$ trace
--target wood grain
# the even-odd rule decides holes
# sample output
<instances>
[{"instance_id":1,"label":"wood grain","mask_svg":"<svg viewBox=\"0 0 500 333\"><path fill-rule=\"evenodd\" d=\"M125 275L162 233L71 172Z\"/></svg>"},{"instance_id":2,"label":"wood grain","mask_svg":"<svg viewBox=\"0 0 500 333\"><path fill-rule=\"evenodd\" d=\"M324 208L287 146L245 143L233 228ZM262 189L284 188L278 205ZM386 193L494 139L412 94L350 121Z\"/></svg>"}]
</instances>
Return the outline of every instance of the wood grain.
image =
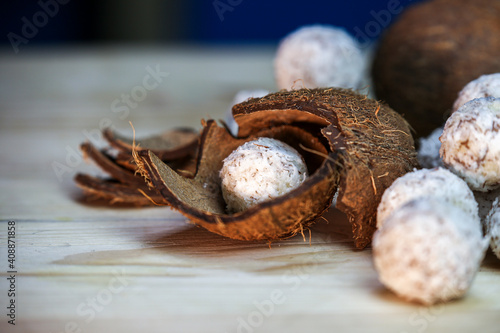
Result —
<instances>
[{"instance_id":1,"label":"wood grain","mask_svg":"<svg viewBox=\"0 0 500 333\"><path fill-rule=\"evenodd\" d=\"M187 223L181 215L165 207L135 208L120 206L109 207L101 202L88 203L81 200L79 191L71 180L77 170L99 175L98 169L71 155L89 133L95 133L102 119L109 119L119 132L131 133L128 121L133 121L138 137L178 126L199 126L200 118L222 118L234 94L241 89L275 89L272 76L272 48L176 48L160 49L72 49L34 50L14 55L5 50L0 54L0 217L0 251L6 254L6 221L15 219L17 230L17 326L8 325L5 316L7 301L6 260L1 261L0 304L1 312L0 331L5 332L299 332L307 331L320 332L469 332L497 332L500 321L500 261L489 252L472 287L464 299L430 308L401 301L381 285L373 268L370 249L359 251L354 249L350 227L343 215L333 209L305 235L274 243L235 241L218 236ZM122 119L111 108L112 101L141 85L148 67L158 66L170 74ZM59 178L53 168L55 161L69 167Z\"/></svg>"}]
</instances>

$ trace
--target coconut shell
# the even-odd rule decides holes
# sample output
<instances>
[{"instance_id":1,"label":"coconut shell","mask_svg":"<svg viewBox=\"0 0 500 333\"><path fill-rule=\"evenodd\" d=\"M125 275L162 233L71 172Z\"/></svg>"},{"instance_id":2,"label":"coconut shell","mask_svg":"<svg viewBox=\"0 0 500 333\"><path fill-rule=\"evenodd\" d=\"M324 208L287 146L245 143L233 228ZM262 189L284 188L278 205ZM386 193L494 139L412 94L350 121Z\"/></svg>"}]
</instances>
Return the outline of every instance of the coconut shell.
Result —
<instances>
[{"instance_id":1,"label":"coconut shell","mask_svg":"<svg viewBox=\"0 0 500 333\"><path fill-rule=\"evenodd\" d=\"M140 151L138 158L145 174L153 185L173 208L178 210L193 222L215 233L235 239L246 240L272 240L291 236L302 230L322 214L330 205L336 189L336 176L335 153L326 155L327 150L320 141L304 130L287 126L280 126L259 130L256 136L241 138L233 138L226 129L218 126L211 120L205 124L201 140L198 168L195 177L191 179L180 176L151 152ZM219 172L222 167L223 159L240 145L257 137L272 137L292 144L303 151L302 146L329 157L325 159L315 155L312 163L306 160L307 167L312 173L300 187L277 199L261 203L245 211L234 214L227 214L224 200L221 193ZM323 160L319 168L315 169L318 158Z\"/></svg>"},{"instance_id":2,"label":"coconut shell","mask_svg":"<svg viewBox=\"0 0 500 333\"><path fill-rule=\"evenodd\" d=\"M240 130L235 138L224 128L218 127L213 120L206 123L201 139L199 158L195 177L191 179L180 176L151 152L140 152L137 160L144 174L172 207L178 210L192 221L214 232L231 238L248 240L259 239L271 240L290 236L308 226L330 206L333 195L338 190L337 208L345 212L353 226L356 247L362 248L369 244L375 229L377 207L383 192L396 179L417 166L416 154L408 125L401 116L385 105L349 90L332 88L281 92L234 105L233 114ZM307 164L310 175L302 185L288 194L252 207L245 211L234 214L227 214L221 193L219 174L223 159L239 146L245 142L261 136L274 137L298 148Z\"/></svg>"},{"instance_id":3,"label":"coconut shell","mask_svg":"<svg viewBox=\"0 0 500 333\"><path fill-rule=\"evenodd\" d=\"M384 190L391 185L394 180L418 166L414 144L408 125L401 116L385 105L349 90L331 88L327 89L302 90L278 93L239 104L233 107L234 118L240 127L239 135L249 135L260 126L273 126L277 123L286 123L309 127L313 125L318 126L322 135L326 138L332 151L337 153L340 166L339 185L339 194L337 200L337 208L346 213L352 225L356 248L362 248L369 244L376 227L376 211Z\"/></svg>"},{"instance_id":4,"label":"coconut shell","mask_svg":"<svg viewBox=\"0 0 500 333\"><path fill-rule=\"evenodd\" d=\"M110 175L114 179L125 184L129 184L138 186L144 184L143 180L135 175L135 171L130 170L122 167L115 162L113 158L104 151L101 151L94 146L90 142L86 142L82 144L81 143L80 148L83 153L84 158L91 160L105 172Z\"/></svg>"},{"instance_id":5,"label":"coconut shell","mask_svg":"<svg viewBox=\"0 0 500 333\"><path fill-rule=\"evenodd\" d=\"M408 7L382 37L375 55L372 70L374 87L377 98L385 101L395 110L402 113L416 132L416 136L426 136L444 123L460 90L469 82L484 74L500 72L500 0L434 0L424 2Z\"/></svg>"},{"instance_id":6,"label":"coconut shell","mask_svg":"<svg viewBox=\"0 0 500 333\"><path fill-rule=\"evenodd\" d=\"M109 128L103 129L103 136L109 143L113 147L122 152L128 153L130 156L134 147L139 150L145 149L153 151L158 157L164 161L175 161L195 154L198 146L199 133L190 128L183 128L167 131L161 134L141 139L136 139L134 144L134 139L125 137L114 132Z\"/></svg>"},{"instance_id":7,"label":"coconut shell","mask_svg":"<svg viewBox=\"0 0 500 333\"><path fill-rule=\"evenodd\" d=\"M126 204L136 206L169 205L164 199L164 198L156 192L156 190L148 188L144 182L139 186L130 186L130 184L124 184L111 179L102 179L84 174L77 174L75 177L76 184L84 191L86 199L91 200L96 200L101 199L105 200L111 204Z\"/></svg>"},{"instance_id":8,"label":"coconut shell","mask_svg":"<svg viewBox=\"0 0 500 333\"><path fill-rule=\"evenodd\" d=\"M137 166L132 155L133 139L125 138L114 134L109 128L102 132L113 147L119 149L115 157L108 153L109 149L99 150L89 142L83 143L80 147L85 158L91 160L105 172L109 175L110 179L101 179L83 174L76 175L75 182L84 192L88 199L106 199L112 204L119 202L138 206L157 205L166 205L167 203L155 190L148 187L141 175L137 173ZM177 129L139 141L144 145L141 149L152 149L161 156L167 156L166 163L178 173L186 177L193 177L196 165L195 153L197 149L199 135L192 130L184 129Z\"/></svg>"}]
</instances>

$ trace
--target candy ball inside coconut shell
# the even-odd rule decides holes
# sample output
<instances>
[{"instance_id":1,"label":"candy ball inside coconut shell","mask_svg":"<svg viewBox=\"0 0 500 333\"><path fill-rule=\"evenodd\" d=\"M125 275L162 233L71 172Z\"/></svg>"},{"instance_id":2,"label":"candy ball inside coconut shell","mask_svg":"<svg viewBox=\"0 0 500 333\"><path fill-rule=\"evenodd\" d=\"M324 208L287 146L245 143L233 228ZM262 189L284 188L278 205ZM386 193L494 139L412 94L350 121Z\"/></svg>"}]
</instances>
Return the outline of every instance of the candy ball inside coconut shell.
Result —
<instances>
[{"instance_id":1,"label":"candy ball inside coconut shell","mask_svg":"<svg viewBox=\"0 0 500 333\"><path fill-rule=\"evenodd\" d=\"M460 90L469 82L484 74L500 72L500 0L434 0L420 3L407 8L382 37L372 65L372 74L376 96L404 115L416 132L417 137L426 136L444 123Z\"/></svg>"},{"instance_id":2,"label":"candy ball inside coconut shell","mask_svg":"<svg viewBox=\"0 0 500 333\"><path fill-rule=\"evenodd\" d=\"M352 224L356 247L362 248L370 243L376 227L376 210L384 191L397 178L417 167L416 154L408 125L400 115L388 107L365 96L346 89L325 88L284 91L248 100L233 107L234 119L238 125L238 131L232 135L225 127L220 127L213 121L206 122L201 136L197 170L194 178L186 178L176 173L152 153L143 151L137 156L138 164L146 177L172 207L186 216L193 222L211 231L234 239L251 240L263 239L272 240L292 236L309 225L331 206L333 196L338 189L337 208L345 212ZM219 172L226 157L239 146L258 137L269 137L283 141L298 151L303 157L308 169L309 176L299 187L284 195L258 204L238 213L228 213L222 196Z\"/></svg>"}]
</instances>

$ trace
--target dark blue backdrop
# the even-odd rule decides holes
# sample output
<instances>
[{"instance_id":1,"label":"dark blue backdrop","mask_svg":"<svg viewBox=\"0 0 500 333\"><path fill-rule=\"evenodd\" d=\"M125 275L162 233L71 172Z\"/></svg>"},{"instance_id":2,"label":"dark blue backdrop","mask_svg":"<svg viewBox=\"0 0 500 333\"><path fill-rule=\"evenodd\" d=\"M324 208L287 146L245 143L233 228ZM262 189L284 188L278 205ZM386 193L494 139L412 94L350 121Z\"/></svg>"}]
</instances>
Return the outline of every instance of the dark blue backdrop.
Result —
<instances>
[{"instance_id":1,"label":"dark blue backdrop","mask_svg":"<svg viewBox=\"0 0 500 333\"><path fill-rule=\"evenodd\" d=\"M218 0L152 1L82 0L19 0L2 3L0 22L3 43L9 43L8 33L13 32L20 35L24 23L22 18L32 21L33 15L42 10L40 3L68 2L59 5L58 13L49 19L39 30L35 37L30 38L30 44L72 42L88 42L141 41L140 38L128 38L127 29L136 29L155 22L155 29L160 30L153 38L144 38L149 42L160 42L176 41L221 43L234 42L275 42L291 31L302 25L320 23L345 27L349 31L361 39L378 37L381 30L394 21L403 8L419 0L363 0L341 1L309 0L294 1L242 0ZM155 6L151 19L139 22L134 12L134 6ZM122 15L119 21L122 26L114 27L116 38L102 33L118 20L111 16ZM106 3L117 10L103 12L102 7ZM133 9L122 10L126 5Z\"/></svg>"},{"instance_id":2,"label":"dark blue backdrop","mask_svg":"<svg viewBox=\"0 0 500 333\"><path fill-rule=\"evenodd\" d=\"M359 31L372 38L377 36L374 22L380 21L379 25L382 29L386 23L390 24L398 16L389 11L389 6L393 13L399 12L405 7L419 1L415 0L363 0L341 1L310 0L290 1L243 0L235 0L231 10L215 10L214 1L195 1L200 8L194 12L197 23L192 25L191 37L198 40L219 41L252 40L250 41L268 40L275 41L295 29L305 24L324 23L344 27L353 34ZM382 12L389 12L389 17L385 18ZM217 2L229 4L227 0ZM223 11L223 16L217 13Z\"/></svg>"}]
</instances>

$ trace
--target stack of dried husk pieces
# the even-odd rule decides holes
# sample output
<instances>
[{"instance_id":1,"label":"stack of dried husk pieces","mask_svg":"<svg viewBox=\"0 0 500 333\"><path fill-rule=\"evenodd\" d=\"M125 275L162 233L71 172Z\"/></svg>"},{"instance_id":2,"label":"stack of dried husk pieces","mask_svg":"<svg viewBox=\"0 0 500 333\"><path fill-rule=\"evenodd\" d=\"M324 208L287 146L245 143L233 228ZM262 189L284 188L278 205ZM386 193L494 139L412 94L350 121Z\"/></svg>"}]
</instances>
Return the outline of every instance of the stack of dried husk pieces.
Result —
<instances>
[{"instance_id":1,"label":"stack of dried husk pieces","mask_svg":"<svg viewBox=\"0 0 500 333\"><path fill-rule=\"evenodd\" d=\"M234 239L249 240L273 240L289 237L305 229L331 206L333 196L338 191L336 207L346 213L352 225L356 247L363 248L369 243L375 230L377 206L384 191L395 179L417 167L416 153L408 125L401 116L385 105L350 90L331 88L284 91L249 100L233 106L233 116L239 127L237 135L232 135L225 126L220 126L213 120L203 121L203 128L199 136L187 131L175 131L164 135L154 147L151 140L138 140L140 149L134 150L130 140L118 139L109 132L104 133L111 145L121 151L115 159L104 152L97 151L88 144L81 145L84 152L115 179L101 180L84 175L77 175L77 182L86 192L116 201L147 204L150 199L159 204L167 204L187 217L194 223L214 232ZM271 137L287 143L299 151L305 159L310 175L303 184L288 194L259 204L239 213L228 214L221 192L219 174L224 158L240 145L258 137ZM175 144L169 141L179 135L184 138ZM117 141L126 144L118 146ZM130 162L132 154L135 162Z\"/></svg>"},{"instance_id":2,"label":"stack of dried husk pieces","mask_svg":"<svg viewBox=\"0 0 500 333\"><path fill-rule=\"evenodd\" d=\"M192 176L195 170L196 155L198 147L199 135L194 129L177 129L141 140L137 140L137 144L131 139L122 137L108 128L103 131L103 136L108 142L111 147L99 150L89 142L82 143L80 147L85 158L90 159L112 178L103 179L84 174L77 174L75 178L76 184L83 189L88 199L105 199L111 204L121 203L138 206L163 205L169 205L156 190L151 188L137 172L137 166L132 155L133 150L150 150L163 161L187 177Z\"/></svg>"}]
</instances>

